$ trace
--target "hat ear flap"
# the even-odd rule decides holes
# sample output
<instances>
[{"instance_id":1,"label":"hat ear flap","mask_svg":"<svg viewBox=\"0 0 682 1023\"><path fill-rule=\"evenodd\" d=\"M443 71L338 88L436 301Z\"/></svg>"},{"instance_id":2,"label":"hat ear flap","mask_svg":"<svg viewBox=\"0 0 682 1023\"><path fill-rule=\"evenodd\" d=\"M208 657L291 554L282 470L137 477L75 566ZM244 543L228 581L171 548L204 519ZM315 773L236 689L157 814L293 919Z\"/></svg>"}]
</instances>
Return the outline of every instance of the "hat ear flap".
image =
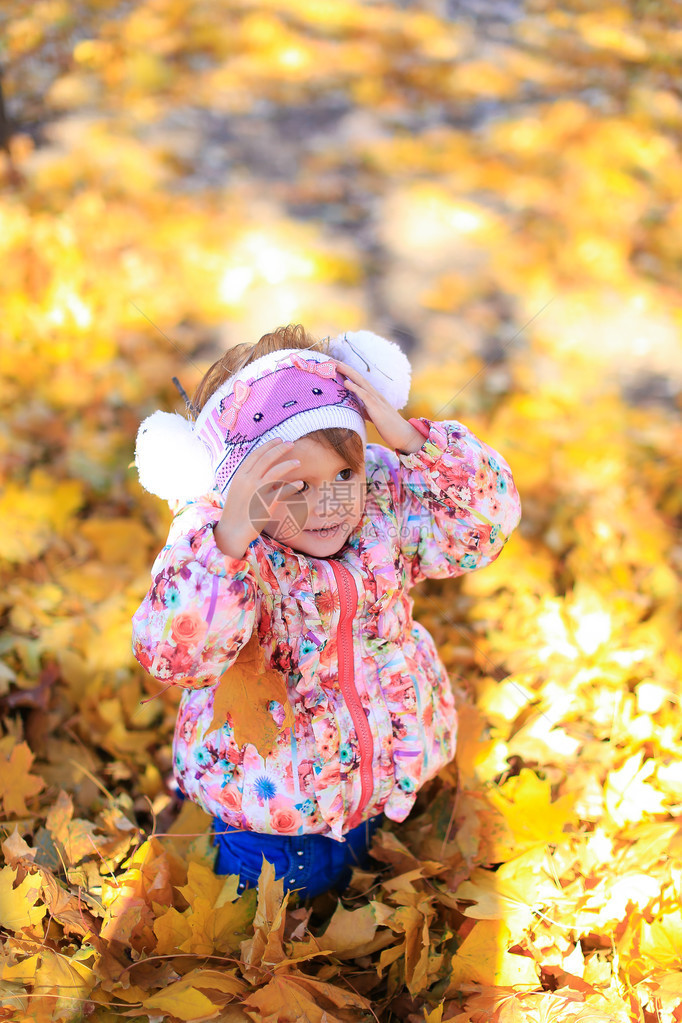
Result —
<instances>
[{"instance_id":1,"label":"hat ear flap","mask_svg":"<svg viewBox=\"0 0 682 1023\"><path fill-rule=\"evenodd\" d=\"M135 459L140 483L144 489L165 500L196 498L213 489L215 482L211 456L204 443L195 433L191 423L179 414L156 411L142 422L139 428L136 441Z\"/></svg>"},{"instance_id":2,"label":"hat ear flap","mask_svg":"<svg viewBox=\"0 0 682 1023\"><path fill-rule=\"evenodd\" d=\"M339 359L360 372L395 409L402 409L407 403L409 395L411 375L411 366L407 357L396 344L370 331L363 330L354 332L347 332L333 339L329 344L328 349L330 357Z\"/></svg>"}]
</instances>

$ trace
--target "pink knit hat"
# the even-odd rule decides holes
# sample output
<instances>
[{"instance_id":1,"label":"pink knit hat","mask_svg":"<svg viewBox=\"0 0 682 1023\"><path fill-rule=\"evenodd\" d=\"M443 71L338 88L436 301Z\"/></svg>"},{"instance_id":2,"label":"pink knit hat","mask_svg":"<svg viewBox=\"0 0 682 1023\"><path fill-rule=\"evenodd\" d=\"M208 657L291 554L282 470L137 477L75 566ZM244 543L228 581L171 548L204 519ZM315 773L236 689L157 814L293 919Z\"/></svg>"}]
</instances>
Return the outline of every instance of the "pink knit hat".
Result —
<instances>
[{"instance_id":1,"label":"pink knit hat","mask_svg":"<svg viewBox=\"0 0 682 1023\"><path fill-rule=\"evenodd\" d=\"M405 406L409 392L410 362L396 345L367 331L344 334L329 343L329 354L307 349L282 349L259 358L229 378L207 400L194 424L177 414L157 411L143 421L138 432L135 459L141 485L159 497L192 499L215 488L225 495L237 470L251 451L275 437L292 442L314 431L329 427L343 427L357 432L366 443L363 405L353 392L345 387L343 377L337 370L334 357L359 370L396 409Z\"/></svg>"}]
</instances>

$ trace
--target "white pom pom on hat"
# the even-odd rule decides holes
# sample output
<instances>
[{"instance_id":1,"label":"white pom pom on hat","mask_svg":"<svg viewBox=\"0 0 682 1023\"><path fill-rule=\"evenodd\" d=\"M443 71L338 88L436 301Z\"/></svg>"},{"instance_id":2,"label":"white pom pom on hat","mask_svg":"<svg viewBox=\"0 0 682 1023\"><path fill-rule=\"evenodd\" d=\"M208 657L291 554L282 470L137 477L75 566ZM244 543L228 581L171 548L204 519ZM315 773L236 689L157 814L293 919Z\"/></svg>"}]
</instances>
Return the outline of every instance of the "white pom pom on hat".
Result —
<instances>
[{"instance_id":1,"label":"white pom pom on hat","mask_svg":"<svg viewBox=\"0 0 682 1023\"><path fill-rule=\"evenodd\" d=\"M392 407L399 410L407 404L410 389L411 367L407 357L398 345L368 330L343 333L330 341L328 348L330 356L344 362L362 374L386 399Z\"/></svg>"},{"instance_id":2,"label":"white pom pom on hat","mask_svg":"<svg viewBox=\"0 0 682 1023\"><path fill-rule=\"evenodd\" d=\"M135 460L141 485L151 493L166 500L181 498L191 499L212 489L214 485L214 473L211 455L202 440L195 434L192 423L179 414L156 411L142 422L139 428L136 441Z\"/></svg>"}]
</instances>

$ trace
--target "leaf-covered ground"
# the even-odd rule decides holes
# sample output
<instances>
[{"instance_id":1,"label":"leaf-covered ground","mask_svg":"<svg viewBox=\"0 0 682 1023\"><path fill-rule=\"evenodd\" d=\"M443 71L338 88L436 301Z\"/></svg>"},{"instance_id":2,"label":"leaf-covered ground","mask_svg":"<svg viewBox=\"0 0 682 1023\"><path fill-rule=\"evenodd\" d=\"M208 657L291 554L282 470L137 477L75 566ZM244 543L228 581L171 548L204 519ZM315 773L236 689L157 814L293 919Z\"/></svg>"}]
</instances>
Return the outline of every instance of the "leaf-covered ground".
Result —
<instances>
[{"instance_id":1,"label":"leaf-covered ground","mask_svg":"<svg viewBox=\"0 0 682 1023\"><path fill-rule=\"evenodd\" d=\"M653 0L483 3L424 0L395 4L341 0L148 0L140 3L21 0L0 14L4 95L11 124L0 193L0 453L0 642L1 1018L13 1021L340 1021L629 1021L671 1023L682 1018L682 753L680 615L682 428L679 270L682 257L680 31L678 4ZM513 468L525 509L522 525L496 564L466 579L418 587L415 610L437 639L461 704L461 738L456 762L424 791L406 824L385 826L374 842L375 870L356 874L347 895L300 904L264 873L258 896L212 874L207 817L171 794L169 746L178 696L153 684L131 658L130 624L171 517L166 505L142 491L130 465L138 421L155 408L182 408L171 376L191 390L221 348L291 320L319 334L363 325L400 339L414 360L415 376L409 413L461 419L503 452Z\"/></svg>"}]
</instances>

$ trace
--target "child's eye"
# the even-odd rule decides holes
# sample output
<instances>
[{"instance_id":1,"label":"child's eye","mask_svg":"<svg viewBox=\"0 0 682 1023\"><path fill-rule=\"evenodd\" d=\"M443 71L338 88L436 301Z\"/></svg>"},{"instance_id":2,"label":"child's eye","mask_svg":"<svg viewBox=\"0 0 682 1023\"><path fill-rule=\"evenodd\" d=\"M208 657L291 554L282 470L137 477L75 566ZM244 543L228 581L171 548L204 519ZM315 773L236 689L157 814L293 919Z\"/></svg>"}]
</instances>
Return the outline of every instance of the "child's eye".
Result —
<instances>
[{"instance_id":1,"label":"child's eye","mask_svg":"<svg viewBox=\"0 0 682 1023\"><path fill-rule=\"evenodd\" d=\"M353 469L340 469L336 475L338 476L342 476L346 473L350 474L344 477L344 482L350 480L353 475ZM300 490L297 490L297 494L304 494L308 488L308 484L304 482L303 488L302 486Z\"/></svg>"}]
</instances>

